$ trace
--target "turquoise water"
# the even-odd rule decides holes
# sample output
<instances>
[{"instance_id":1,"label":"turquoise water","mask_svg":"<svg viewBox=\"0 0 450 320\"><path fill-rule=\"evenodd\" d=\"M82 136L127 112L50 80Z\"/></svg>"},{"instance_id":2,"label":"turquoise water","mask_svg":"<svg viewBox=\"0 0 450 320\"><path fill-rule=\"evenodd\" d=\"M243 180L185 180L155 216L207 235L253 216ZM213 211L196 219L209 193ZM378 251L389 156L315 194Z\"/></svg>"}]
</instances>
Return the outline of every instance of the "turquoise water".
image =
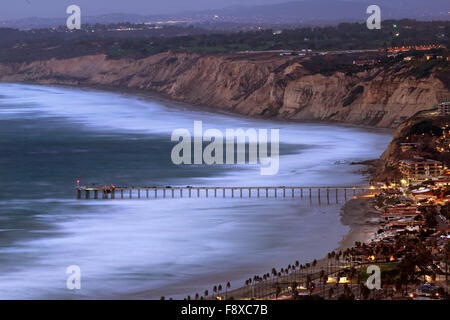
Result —
<instances>
[{"instance_id":1,"label":"turquoise water","mask_svg":"<svg viewBox=\"0 0 450 320\"><path fill-rule=\"evenodd\" d=\"M249 119L197 110L190 106L147 98L92 90L16 84L0 84L0 298L48 299L115 298L158 298L162 295L181 298L230 281L234 287L242 285L243 279L299 260L303 263L322 256L334 248L348 229L340 224L339 211L341 204L321 205L307 199L216 199L206 198L117 201L75 201L74 185L77 178L83 183L161 186L238 185L251 186L278 185L364 185L368 180L356 172L361 166L350 166L349 162L376 158L383 152L392 137L386 132L333 125L289 123ZM280 170L277 176L260 176L259 165L191 166L176 166L171 163L170 153L174 143L170 139L172 130L179 128L193 129L193 120L202 120L204 128L253 128L280 129ZM82 289L73 291L66 289L66 268L70 265L80 265Z\"/></svg>"}]
</instances>

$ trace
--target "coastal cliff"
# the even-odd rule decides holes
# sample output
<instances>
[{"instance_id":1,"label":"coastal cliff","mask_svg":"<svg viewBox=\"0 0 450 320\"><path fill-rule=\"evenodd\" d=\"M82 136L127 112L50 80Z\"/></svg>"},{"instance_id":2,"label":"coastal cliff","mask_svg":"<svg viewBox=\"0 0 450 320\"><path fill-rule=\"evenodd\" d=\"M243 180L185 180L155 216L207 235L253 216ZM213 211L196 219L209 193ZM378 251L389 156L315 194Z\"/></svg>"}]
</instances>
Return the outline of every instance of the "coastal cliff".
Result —
<instances>
[{"instance_id":1,"label":"coastal cliff","mask_svg":"<svg viewBox=\"0 0 450 320\"><path fill-rule=\"evenodd\" d=\"M295 57L282 57L275 55L180 53L166 52L139 59L127 58L112 59L103 54L83 56L67 59L55 59L18 63L0 63L0 81L29 82L44 84L59 84L89 86L102 86L148 90L162 94L172 99L189 103L208 106L245 115L268 117L293 120L331 121L363 125L394 128L419 111L428 109L437 104L440 95L448 92L448 83L433 72L417 77L408 65L393 64L389 66L384 65L353 72L338 70L326 73L316 72L305 66L308 60Z\"/></svg>"}]
</instances>

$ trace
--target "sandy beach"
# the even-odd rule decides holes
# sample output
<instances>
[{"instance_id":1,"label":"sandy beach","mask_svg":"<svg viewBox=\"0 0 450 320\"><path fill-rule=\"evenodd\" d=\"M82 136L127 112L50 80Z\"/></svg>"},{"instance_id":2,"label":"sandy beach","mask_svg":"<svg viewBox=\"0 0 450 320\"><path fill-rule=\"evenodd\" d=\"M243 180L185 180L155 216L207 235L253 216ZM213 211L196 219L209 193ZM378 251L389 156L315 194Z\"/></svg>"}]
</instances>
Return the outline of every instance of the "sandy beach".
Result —
<instances>
[{"instance_id":1,"label":"sandy beach","mask_svg":"<svg viewBox=\"0 0 450 320\"><path fill-rule=\"evenodd\" d=\"M380 214L374 207L372 198L356 198L358 199L353 199L345 203L341 210L341 223L350 227L350 231L346 234L340 242L337 251L347 249L353 247L356 242L367 242L378 229L378 221Z\"/></svg>"}]
</instances>

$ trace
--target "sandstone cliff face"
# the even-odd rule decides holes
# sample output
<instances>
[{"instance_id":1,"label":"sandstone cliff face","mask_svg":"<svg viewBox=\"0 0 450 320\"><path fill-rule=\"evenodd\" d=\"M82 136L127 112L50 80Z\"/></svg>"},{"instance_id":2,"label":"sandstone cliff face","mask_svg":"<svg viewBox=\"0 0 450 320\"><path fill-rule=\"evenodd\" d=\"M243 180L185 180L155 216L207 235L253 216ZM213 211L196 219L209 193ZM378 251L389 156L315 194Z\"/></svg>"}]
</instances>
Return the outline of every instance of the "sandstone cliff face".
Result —
<instances>
[{"instance_id":1,"label":"sandstone cliff face","mask_svg":"<svg viewBox=\"0 0 450 320\"><path fill-rule=\"evenodd\" d=\"M382 127L395 127L418 111L430 108L438 102L437 97L444 92L449 92L440 80L432 75L419 80L391 70L378 68L352 75L336 72L330 75L312 74L303 66L299 58L271 56L257 56L230 54L163 53L143 59L133 59L127 58L111 60L104 55L85 56L66 60L52 60L10 65L0 64L0 80L14 82L24 81L45 84L92 85L132 88L159 92L173 99L199 105L205 105L242 114L296 120L311 120L334 121Z\"/></svg>"}]
</instances>

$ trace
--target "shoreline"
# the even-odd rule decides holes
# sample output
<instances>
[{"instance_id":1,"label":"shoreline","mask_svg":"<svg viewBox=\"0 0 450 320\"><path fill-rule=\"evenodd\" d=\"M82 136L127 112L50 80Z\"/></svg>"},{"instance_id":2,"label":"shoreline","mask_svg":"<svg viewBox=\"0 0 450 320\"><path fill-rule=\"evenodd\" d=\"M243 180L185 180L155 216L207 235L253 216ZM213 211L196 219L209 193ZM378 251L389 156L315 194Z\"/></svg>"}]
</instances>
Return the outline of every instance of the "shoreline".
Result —
<instances>
[{"instance_id":1,"label":"shoreline","mask_svg":"<svg viewBox=\"0 0 450 320\"><path fill-rule=\"evenodd\" d=\"M345 123L318 121L306 121L286 120L278 118L271 118L253 117L225 111L211 107L191 104L166 97L159 93L144 90L115 87L89 86L77 86L57 84L23 83L11 82L15 84L27 84L43 86L58 87L80 90L84 88L102 92L107 92L124 95L128 95L138 99L143 99L163 104L165 107L172 108L183 109L189 106L191 111L206 112L214 114L221 114L239 118L289 123L313 123L327 125L336 125L344 127L350 127L363 128L368 130L383 131L392 131L391 129L377 128L365 126L361 126ZM351 199L344 203L340 209L340 220L341 224L350 228L338 243L337 247L334 251L344 250L354 246L355 241L363 242L367 242L371 236L377 229L378 223L371 220L375 218L377 213L375 209L371 206L372 198L359 198L355 199ZM376 169L376 160L366 160L368 161L351 163L350 165L362 165L366 168L356 171L369 181L374 174L370 171ZM234 292L249 292L245 287L239 287L229 292L229 297ZM319 267L324 257L317 260Z\"/></svg>"},{"instance_id":2,"label":"shoreline","mask_svg":"<svg viewBox=\"0 0 450 320\"><path fill-rule=\"evenodd\" d=\"M355 242L368 242L373 234L378 230L380 213L373 207L373 198L358 198L356 199L352 199L346 202L341 209L341 224L351 227L349 231L341 240L338 247L335 251L343 251L354 246Z\"/></svg>"},{"instance_id":3,"label":"shoreline","mask_svg":"<svg viewBox=\"0 0 450 320\"><path fill-rule=\"evenodd\" d=\"M101 85L88 85L84 84L80 85L52 83L44 83L27 81L19 82L0 81L0 84L17 84L43 86L61 88L82 90L83 89L88 89L99 92L107 92L122 95L127 95L139 99L143 99L147 101L155 101L162 104L168 108L175 108L181 110L189 106L189 111L202 112L207 112L213 114L218 114L241 119L264 121L271 121L281 123L291 123L332 125L347 128L356 128L385 133L393 136L395 129L388 127L377 127L366 125L362 125L348 122L313 120L302 120L288 119L277 117L266 117L255 115L248 115L217 108L213 106L199 104L176 99L163 93L146 89L129 88ZM373 161L378 159L366 160Z\"/></svg>"}]
</instances>

